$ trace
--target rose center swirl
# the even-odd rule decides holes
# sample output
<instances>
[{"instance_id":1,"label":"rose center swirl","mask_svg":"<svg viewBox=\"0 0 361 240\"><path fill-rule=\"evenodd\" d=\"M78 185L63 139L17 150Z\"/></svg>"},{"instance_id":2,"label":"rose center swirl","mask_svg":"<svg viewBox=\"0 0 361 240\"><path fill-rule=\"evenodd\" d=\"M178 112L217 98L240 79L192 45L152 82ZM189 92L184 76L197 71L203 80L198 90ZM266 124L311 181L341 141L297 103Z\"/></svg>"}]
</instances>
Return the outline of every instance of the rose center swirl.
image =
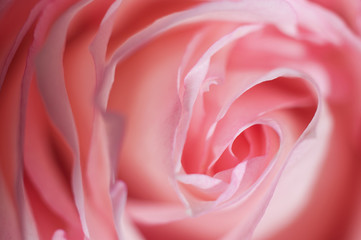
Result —
<instances>
[{"instance_id":1,"label":"rose center swirl","mask_svg":"<svg viewBox=\"0 0 361 240\"><path fill-rule=\"evenodd\" d=\"M286 160L296 142L310 123L316 112L318 104L315 92L307 81L298 77L280 76L272 78L266 77L262 80L254 80L254 84L249 85L234 95L229 91L227 81L234 85L234 81L243 81L236 75L219 84L214 85L206 92L197 97L194 107L181 158L182 169L177 176L178 185L183 198L193 214L201 213L210 208L214 209L218 206L225 206L238 201L254 190L261 184L263 179L275 169L279 169ZM223 94L227 92L231 94Z\"/></svg>"}]
</instances>

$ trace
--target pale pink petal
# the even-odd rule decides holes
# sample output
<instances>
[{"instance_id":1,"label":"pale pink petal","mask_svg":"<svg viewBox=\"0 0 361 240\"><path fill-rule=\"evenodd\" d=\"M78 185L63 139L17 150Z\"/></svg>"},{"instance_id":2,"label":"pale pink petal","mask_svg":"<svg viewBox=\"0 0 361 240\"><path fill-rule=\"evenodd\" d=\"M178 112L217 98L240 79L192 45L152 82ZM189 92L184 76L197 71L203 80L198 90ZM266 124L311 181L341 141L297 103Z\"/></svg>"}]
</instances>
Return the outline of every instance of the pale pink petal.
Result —
<instances>
[{"instance_id":1,"label":"pale pink petal","mask_svg":"<svg viewBox=\"0 0 361 240\"><path fill-rule=\"evenodd\" d=\"M208 189L213 188L223 183L222 182L222 181L218 179L213 178L207 175L199 174L187 174L183 175L179 175L177 176L177 180L185 184L195 184L195 186L196 186L203 189Z\"/></svg>"},{"instance_id":2,"label":"pale pink petal","mask_svg":"<svg viewBox=\"0 0 361 240\"><path fill-rule=\"evenodd\" d=\"M342 239L346 239L347 233L350 229L349 217L354 215L355 207L358 203L353 204L354 193L355 189L359 188L355 182L355 177L359 175L359 161L355 156L351 146L346 140L338 141L344 133L340 124L334 123L324 160L326 164L322 165L321 170L312 184L311 195L300 200L295 200L284 206L288 209L298 211L299 214L292 216L292 213L284 212L280 221L286 221L286 218L291 217L286 225L273 235L266 236L269 239L285 239L289 238L298 239L326 239L336 237ZM295 175L295 179L299 175L305 183L297 183L301 188L308 184L312 179L316 173L309 171L310 176L304 176L304 172ZM303 160L305 165L312 165L312 160L316 159L312 157ZM293 194L297 194L293 187L287 191ZM302 159L302 157L293 156L290 160L295 159ZM308 143L312 145L312 136L311 141L300 147L307 147ZM301 203L301 207L295 206L291 203ZM319 135L322 139L322 126ZM322 152L315 151L316 154L322 154ZM319 136L313 134L313 139ZM294 166L299 165L296 163L290 164ZM302 169L303 162L299 162ZM320 119L324 118L321 113ZM287 198L294 199L287 195ZM283 182L281 186L286 186ZM281 213L277 212L277 216ZM316 163L316 168L319 163Z\"/></svg>"},{"instance_id":3,"label":"pale pink petal","mask_svg":"<svg viewBox=\"0 0 361 240\"><path fill-rule=\"evenodd\" d=\"M260 223L257 227L255 235L256 239L263 239L278 231L282 228L303 211L312 195L313 186L320 174L322 166L326 160L326 154L332 127L331 117L326 105L323 105L319 119L315 130L312 134L314 137L306 139L298 144L290 156L287 164L281 177L271 201Z\"/></svg>"},{"instance_id":4,"label":"pale pink petal","mask_svg":"<svg viewBox=\"0 0 361 240\"><path fill-rule=\"evenodd\" d=\"M115 1L108 10L101 23L100 29L91 44L89 48L92 55L95 66L96 80L97 81L94 98L95 108L94 125L98 116L103 119L99 121L104 121L105 128L100 128L106 132L99 134L104 134L108 137L107 146L110 155L106 158L109 163L109 167L111 178L112 178L110 182L113 183L115 179L117 170L117 163L120 145L120 141L123 133L123 121L121 117L115 113L107 112L107 103L109 99L110 90L114 80L104 76L104 72L106 57L107 46L113 26L113 23L118 9L123 1ZM96 136L92 136L92 141L96 141ZM88 163L91 163L91 158Z\"/></svg>"},{"instance_id":5,"label":"pale pink petal","mask_svg":"<svg viewBox=\"0 0 361 240\"><path fill-rule=\"evenodd\" d=\"M56 230L54 233L53 238L52 236L52 240L67 240L66 236L66 232L65 234L64 230Z\"/></svg>"},{"instance_id":6,"label":"pale pink petal","mask_svg":"<svg viewBox=\"0 0 361 240\"><path fill-rule=\"evenodd\" d=\"M124 238L125 239L139 240L143 240L145 239L134 224L131 221L128 216L124 216L122 219L121 224L122 224L121 229L122 227L122 235Z\"/></svg>"},{"instance_id":7,"label":"pale pink petal","mask_svg":"<svg viewBox=\"0 0 361 240\"><path fill-rule=\"evenodd\" d=\"M198 199L213 200L217 198L222 192L224 192L228 184L225 183L225 182L218 178L214 178L210 176L202 174L186 174L182 175L178 175L177 178L178 182L180 182L183 188L187 189L187 191L192 192L193 190L193 195L196 195Z\"/></svg>"},{"instance_id":8,"label":"pale pink petal","mask_svg":"<svg viewBox=\"0 0 361 240\"><path fill-rule=\"evenodd\" d=\"M127 230L122 229L122 218L124 209L126 202L127 197L126 192L126 187L124 183L120 181L116 181L113 185L110 190L111 200L112 200L113 212L114 222L117 232L118 238L126 239L123 233Z\"/></svg>"},{"instance_id":9,"label":"pale pink petal","mask_svg":"<svg viewBox=\"0 0 361 240\"><path fill-rule=\"evenodd\" d=\"M90 50L95 64L96 78L97 84L96 84L94 100L95 108L93 123L93 132L91 137L90 150L88 161L87 175L90 176L88 180L91 188L93 203L95 208L102 208L102 212L97 213L109 218L110 210L104 208L106 203L108 205L107 193L109 186L112 190L111 196L111 205L106 207L113 209L113 215L115 227L117 232L118 238L122 238L122 233L120 228L121 224L121 217L126 198L126 190L122 187L123 190L119 192L119 188L124 183L113 183L116 177L118 156L122 134L123 124L122 119L114 113L106 112L107 104L112 84L114 80L105 75L105 61L107 45L111 32L116 12L122 1L115 1L108 10L101 23L100 29L95 38L90 46ZM93 218L94 229L96 225L98 229L94 236L103 237L112 232L112 224L107 223L99 218ZM100 174L103 178L96 184L92 181ZM116 189L118 189L115 197L113 194ZM98 222L94 220L99 219Z\"/></svg>"}]
</instances>

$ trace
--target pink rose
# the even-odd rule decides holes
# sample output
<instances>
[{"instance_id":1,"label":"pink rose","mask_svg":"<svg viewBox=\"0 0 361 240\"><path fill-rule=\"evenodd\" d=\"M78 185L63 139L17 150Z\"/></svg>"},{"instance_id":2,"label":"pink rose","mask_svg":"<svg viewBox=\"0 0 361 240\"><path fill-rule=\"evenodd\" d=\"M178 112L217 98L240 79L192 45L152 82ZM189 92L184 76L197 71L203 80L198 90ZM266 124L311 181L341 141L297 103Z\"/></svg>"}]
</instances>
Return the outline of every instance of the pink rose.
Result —
<instances>
[{"instance_id":1,"label":"pink rose","mask_svg":"<svg viewBox=\"0 0 361 240\"><path fill-rule=\"evenodd\" d=\"M1 163L0 200L0 239L273 239L359 239L361 219L361 72L360 5L359 1L251 0L232 1L98 0L66 1L62 0L18 1L7 0L0 3L0 69Z\"/></svg>"}]
</instances>

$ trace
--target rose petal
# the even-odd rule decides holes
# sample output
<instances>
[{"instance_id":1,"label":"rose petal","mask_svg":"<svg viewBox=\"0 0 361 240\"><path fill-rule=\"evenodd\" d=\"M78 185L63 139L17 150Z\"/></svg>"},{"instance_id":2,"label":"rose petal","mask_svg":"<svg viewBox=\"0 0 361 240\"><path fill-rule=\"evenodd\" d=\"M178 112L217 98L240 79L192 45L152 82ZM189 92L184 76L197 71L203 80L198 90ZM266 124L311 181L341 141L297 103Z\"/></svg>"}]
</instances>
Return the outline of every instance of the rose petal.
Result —
<instances>
[{"instance_id":1,"label":"rose petal","mask_svg":"<svg viewBox=\"0 0 361 240\"><path fill-rule=\"evenodd\" d=\"M16 37L17 38L13 41L8 41L8 43L13 43L4 61L4 64L0 66L1 70L0 81L0 90L4 81L8 70L11 63L12 62L16 52L18 49L26 34L29 30L31 26L40 13L42 9L43 9L46 2L47 1L41 1L33 7L27 19ZM26 7L22 6L21 7L22 9L26 9ZM12 22L11 20L7 20L8 22ZM7 51L2 51L0 52L4 53ZM18 17L21 14L17 14Z\"/></svg>"},{"instance_id":2,"label":"rose petal","mask_svg":"<svg viewBox=\"0 0 361 240\"><path fill-rule=\"evenodd\" d=\"M330 0L311 0L311 1L316 3L327 8L331 11L342 17L342 18L356 33L360 34L361 28L360 15L361 17L361 3L357 0L334 1Z\"/></svg>"},{"instance_id":3,"label":"rose petal","mask_svg":"<svg viewBox=\"0 0 361 240\"><path fill-rule=\"evenodd\" d=\"M63 230L56 230L54 233L54 234L52 238L52 240L67 240L65 231Z\"/></svg>"},{"instance_id":4,"label":"rose petal","mask_svg":"<svg viewBox=\"0 0 361 240\"><path fill-rule=\"evenodd\" d=\"M126 207L127 212L132 219L138 224L155 225L162 224L166 224L170 222L181 220L189 217L189 214L184 210L184 206L179 203L156 202L137 200L132 200L127 203L127 209Z\"/></svg>"},{"instance_id":5,"label":"rose petal","mask_svg":"<svg viewBox=\"0 0 361 240\"><path fill-rule=\"evenodd\" d=\"M77 211L73 201L73 195L71 191L71 177L72 156L71 152L64 142L62 138L53 128L42 103L38 90L33 82L30 90L29 101L27 111L26 132L25 130L24 163L26 172L25 185L33 210L34 216L37 222L51 222L50 219L55 223L63 222L71 226L68 230L70 236L80 237L81 229ZM54 231L58 226L54 226L54 230L50 226L46 228L39 228L39 232L40 236L49 238L51 229ZM34 202L42 202L43 206L40 210L34 207ZM55 206L54 202L59 202ZM48 208L48 211L43 210Z\"/></svg>"},{"instance_id":6,"label":"rose petal","mask_svg":"<svg viewBox=\"0 0 361 240\"><path fill-rule=\"evenodd\" d=\"M255 238L263 238L272 235L272 232L276 232L302 211L312 194L309 192L314 189L312 187L320 173L322 165L326 160L325 155L327 152L328 140L330 137L332 126L331 117L326 105L323 105L319 118L317 126L315 130L314 137L306 139L298 144L293 151L290 157L278 184L275 193L257 229ZM287 202L283 200L287 198ZM277 215L277 218L273 217Z\"/></svg>"},{"instance_id":7,"label":"rose petal","mask_svg":"<svg viewBox=\"0 0 361 240\"><path fill-rule=\"evenodd\" d=\"M212 199L214 200L215 197L219 196L220 193L224 192L228 184L227 184L223 181L219 179L211 177L207 175L201 174L186 174L182 175L177 175L177 180L181 183L183 183L183 188L187 189L187 191L194 192L193 194L197 196L197 199L203 199L207 200Z\"/></svg>"},{"instance_id":8,"label":"rose petal","mask_svg":"<svg viewBox=\"0 0 361 240\"><path fill-rule=\"evenodd\" d=\"M69 24L76 12L87 4L87 1L82 1L72 6L61 18L60 17L52 27L47 39L37 57L36 61L37 77L40 93L44 99L45 105L50 116L55 125L57 126L72 150L74 156L73 183L73 189L76 203L85 235L89 238L89 232L85 218L83 187L78 145L76 130L69 103L67 99L67 95L64 83L64 75L62 67L62 53L64 48L66 33ZM48 80L52 78L52 82Z\"/></svg>"}]
</instances>

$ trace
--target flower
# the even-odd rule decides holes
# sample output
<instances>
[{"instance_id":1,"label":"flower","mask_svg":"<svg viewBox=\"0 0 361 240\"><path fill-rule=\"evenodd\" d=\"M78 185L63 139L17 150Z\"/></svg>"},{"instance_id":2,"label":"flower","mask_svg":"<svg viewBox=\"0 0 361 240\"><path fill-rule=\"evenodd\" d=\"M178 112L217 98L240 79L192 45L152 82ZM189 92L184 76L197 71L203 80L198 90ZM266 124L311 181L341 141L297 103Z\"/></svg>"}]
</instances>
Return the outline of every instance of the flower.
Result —
<instances>
[{"instance_id":1,"label":"flower","mask_svg":"<svg viewBox=\"0 0 361 240\"><path fill-rule=\"evenodd\" d=\"M359 208L360 167L361 71L357 64L361 58L358 4L352 1L343 4L336 2L283 0L201 1L66 1L44 1L21 3L9 1L0 5L1 31L7 35L1 41L0 75L1 149L1 213L2 219L1 238L28 239L301 239L358 238Z\"/></svg>"}]
</instances>

